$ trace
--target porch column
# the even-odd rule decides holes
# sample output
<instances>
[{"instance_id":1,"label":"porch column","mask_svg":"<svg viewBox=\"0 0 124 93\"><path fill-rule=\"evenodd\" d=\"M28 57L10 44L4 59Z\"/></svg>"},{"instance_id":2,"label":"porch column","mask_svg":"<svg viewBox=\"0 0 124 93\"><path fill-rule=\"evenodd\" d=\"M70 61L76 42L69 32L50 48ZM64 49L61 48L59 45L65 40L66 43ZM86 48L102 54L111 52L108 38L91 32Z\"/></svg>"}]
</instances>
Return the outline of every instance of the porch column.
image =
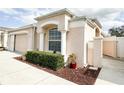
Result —
<instances>
[{"instance_id":1,"label":"porch column","mask_svg":"<svg viewBox=\"0 0 124 93\"><path fill-rule=\"evenodd\" d=\"M66 42L67 44L66 39L66 31L61 31L61 52L63 56L64 54L64 60L66 61L67 60L66 49Z\"/></svg>"},{"instance_id":2,"label":"porch column","mask_svg":"<svg viewBox=\"0 0 124 93\"><path fill-rule=\"evenodd\" d=\"M44 31L40 32L39 41L39 50L42 51L44 50L44 32L42 32Z\"/></svg>"},{"instance_id":3,"label":"porch column","mask_svg":"<svg viewBox=\"0 0 124 93\"><path fill-rule=\"evenodd\" d=\"M10 40L11 38L11 43L9 43L10 45L10 51L14 51L14 48L15 36L16 35L12 34Z\"/></svg>"},{"instance_id":4,"label":"porch column","mask_svg":"<svg viewBox=\"0 0 124 93\"><path fill-rule=\"evenodd\" d=\"M4 35L4 43L3 41L5 49L7 49L7 44L8 36L8 32L5 32Z\"/></svg>"}]
</instances>

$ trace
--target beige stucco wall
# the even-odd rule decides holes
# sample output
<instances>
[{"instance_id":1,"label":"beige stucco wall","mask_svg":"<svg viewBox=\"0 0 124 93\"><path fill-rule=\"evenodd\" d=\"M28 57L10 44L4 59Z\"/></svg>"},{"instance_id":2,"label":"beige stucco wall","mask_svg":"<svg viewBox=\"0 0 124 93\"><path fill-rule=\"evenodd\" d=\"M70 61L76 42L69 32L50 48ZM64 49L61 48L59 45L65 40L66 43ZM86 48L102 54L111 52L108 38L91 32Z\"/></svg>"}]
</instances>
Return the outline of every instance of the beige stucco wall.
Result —
<instances>
[{"instance_id":1,"label":"beige stucco wall","mask_svg":"<svg viewBox=\"0 0 124 93\"><path fill-rule=\"evenodd\" d=\"M116 38L117 37L107 37L103 39L103 54L106 55L114 57L118 56L117 55L116 50L117 52L116 43L117 45Z\"/></svg>"},{"instance_id":2,"label":"beige stucco wall","mask_svg":"<svg viewBox=\"0 0 124 93\"><path fill-rule=\"evenodd\" d=\"M92 56L91 53L89 56L88 51L88 43L89 41L93 41L93 40L95 36L95 29L90 26L86 23L85 25L84 34L84 60L83 58L84 64L88 64L88 59L92 59L93 54ZM89 53L92 52L92 48L91 50L90 48ZM89 58L87 57L91 57L92 58ZM90 63L92 63L91 61Z\"/></svg>"},{"instance_id":3,"label":"beige stucco wall","mask_svg":"<svg viewBox=\"0 0 124 93\"><path fill-rule=\"evenodd\" d=\"M84 41L83 43L84 39L83 37L84 33L83 29L85 28L82 27L73 27L75 28L70 28L70 30L67 34L67 56L73 53L76 54L77 58L77 61L78 67L82 67L83 65L83 53L84 49L83 45Z\"/></svg>"},{"instance_id":4,"label":"beige stucco wall","mask_svg":"<svg viewBox=\"0 0 124 93\"><path fill-rule=\"evenodd\" d=\"M95 36L95 28L94 28L89 25L84 21L78 21L70 23L70 30L67 35L67 55L72 54L70 53L74 53L76 54L78 58L77 57L78 67L80 67L88 64L92 65L93 63L93 49L91 48L90 47L88 52L88 43L89 41L93 41ZM88 62L89 60L89 64Z\"/></svg>"},{"instance_id":5,"label":"beige stucco wall","mask_svg":"<svg viewBox=\"0 0 124 93\"><path fill-rule=\"evenodd\" d=\"M87 60L88 64L89 65L93 65L93 50L94 52L93 48L94 50L93 44L93 40L92 42L88 42L88 52L87 50L88 54L87 53L88 57Z\"/></svg>"},{"instance_id":6,"label":"beige stucco wall","mask_svg":"<svg viewBox=\"0 0 124 93\"><path fill-rule=\"evenodd\" d=\"M87 24L87 22L83 20L71 21L68 20L72 19L67 15L64 14L56 16L43 19L38 19L37 28L38 26L37 33L37 48L40 49L39 46L43 45L41 51L42 49L47 51L48 49L48 31L44 31L49 28L49 25L53 24L57 25L58 29L58 30L63 31L67 31L66 44L67 44L66 47L68 49L64 49L67 51L66 52L67 57L66 55L67 58L69 54L74 53L77 55L78 66L80 66L80 67L84 65L85 64L87 64L88 58L88 52L87 45L89 41L92 41L95 36L95 29L93 24L91 23ZM39 34L42 32L44 32L44 40L41 40L44 42L41 42L43 44L38 43L40 42L40 36Z\"/></svg>"},{"instance_id":7,"label":"beige stucco wall","mask_svg":"<svg viewBox=\"0 0 124 93\"><path fill-rule=\"evenodd\" d=\"M34 40L35 44L35 50L39 50L39 39L40 41L39 37L40 39L39 33L35 33L35 42Z\"/></svg>"},{"instance_id":8,"label":"beige stucco wall","mask_svg":"<svg viewBox=\"0 0 124 93\"><path fill-rule=\"evenodd\" d=\"M38 43L39 41L38 42L39 38L38 40L39 36L37 35L40 35L36 32L34 32L34 50L38 50L39 48Z\"/></svg>"}]
</instances>

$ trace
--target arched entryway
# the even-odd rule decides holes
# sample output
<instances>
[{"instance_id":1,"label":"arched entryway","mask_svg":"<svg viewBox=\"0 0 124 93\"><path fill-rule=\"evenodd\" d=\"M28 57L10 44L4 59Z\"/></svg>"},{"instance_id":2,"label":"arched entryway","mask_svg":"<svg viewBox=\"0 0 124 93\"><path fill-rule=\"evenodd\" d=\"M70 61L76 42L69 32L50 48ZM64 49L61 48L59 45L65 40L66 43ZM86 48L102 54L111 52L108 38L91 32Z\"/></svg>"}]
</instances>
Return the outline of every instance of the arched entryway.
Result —
<instances>
[{"instance_id":1,"label":"arched entryway","mask_svg":"<svg viewBox=\"0 0 124 93\"><path fill-rule=\"evenodd\" d=\"M58 30L58 25L54 24L47 24L43 26L42 29L44 31L42 31L44 35L43 36L44 41L43 42L43 48L44 46L43 50L48 51L56 51L61 53L61 31Z\"/></svg>"},{"instance_id":2,"label":"arched entryway","mask_svg":"<svg viewBox=\"0 0 124 93\"><path fill-rule=\"evenodd\" d=\"M53 23L50 22L52 21L48 22L47 23L47 24L44 23L38 26L38 30L37 31L39 34L39 50L42 51L57 51L61 53L63 56L64 54L64 59L68 58L66 56L66 40L67 42L66 38L67 34L66 36L67 31L61 28L62 26L59 24L55 24L55 22Z\"/></svg>"}]
</instances>

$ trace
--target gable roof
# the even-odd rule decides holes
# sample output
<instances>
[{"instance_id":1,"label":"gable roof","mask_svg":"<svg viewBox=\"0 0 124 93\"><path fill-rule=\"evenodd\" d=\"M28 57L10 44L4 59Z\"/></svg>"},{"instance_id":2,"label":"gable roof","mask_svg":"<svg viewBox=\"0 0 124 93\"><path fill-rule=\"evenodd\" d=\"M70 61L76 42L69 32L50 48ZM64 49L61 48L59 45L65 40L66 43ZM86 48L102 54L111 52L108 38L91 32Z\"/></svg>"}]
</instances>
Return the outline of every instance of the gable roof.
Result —
<instances>
[{"instance_id":1,"label":"gable roof","mask_svg":"<svg viewBox=\"0 0 124 93\"><path fill-rule=\"evenodd\" d=\"M0 31L6 31L11 29L13 28L4 27L0 26Z\"/></svg>"},{"instance_id":2,"label":"gable roof","mask_svg":"<svg viewBox=\"0 0 124 93\"><path fill-rule=\"evenodd\" d=\"M55 16L63 14L66 14L70 16L71 17L75 16L71 11L65 8L63 9L49 13L45 15L40 16L35 18L35 20L39 20L44 19Z\"/></svg>"},{"instance_id":3,"label":"gable roof","mask_svg":"<svg viewBox=\"0 0 124 93\"><path fill-rule=\"evenodd\" d=\"M45 15L40 16L34 19L36 20L40 20L52 17L63 14L66 14L72 17L73 18L69 21L75 21L84 20L88 20L86 21L92 25L94 25L94 23L97 24L101 29L102 27L102 26L99 21L95 18L91 18L84 16L78 16L74 15L71 11L65 8L54 12L49 13ZM13 29L6 29L9 31L15 31L24 29L28 28L35 27L35 23L33 24L31 24L24 26ZM0 28L3 29L5 28Z\"/></svg>"},{"instance_id":4,"label":"gable roof","mask_svg":"<svg viewBox=\"0 0 124 93\"><path fill-rule=\"evenodd\" d=\"M85 16L77 16L73 17L70 21L75 21L86 20L88 18Z\"/></svg>"},{"instance_id":5,"label":"gable roof","mask_svg":"<svg viewBox=\"0 0 124 93\"><path fill-rule=\"evenodd\" d=\"M85 21L86 20L91 23L93 23L93 22L99 26L101 29L102 27L102 26L99 21L95 18L91 18L84 16L76 16L70 20L73 21L77 21L84 20Z\"/></svg>"},{"instance_id":6,"label":"gable roof","mask_svg":"<svg viewBox=\"0 0 124 93\"><path fill-rule=\"evenodd\" d=\"M31 24L20 27L13 29L7 31L10 32L21 30L33 27L35 27L35 23L33 24Z\"/></svg>"},{"instance_id":7,"label":"gable roof","mask_svg":"<svg viewBox=\"0 0 124 93\"><path fill-rule=\"evenodd\" d=\"M90 19L97 24L101 29L102 27L102 26L100 22L95 18L94 19Z\"/></svg>"}]
</instances>

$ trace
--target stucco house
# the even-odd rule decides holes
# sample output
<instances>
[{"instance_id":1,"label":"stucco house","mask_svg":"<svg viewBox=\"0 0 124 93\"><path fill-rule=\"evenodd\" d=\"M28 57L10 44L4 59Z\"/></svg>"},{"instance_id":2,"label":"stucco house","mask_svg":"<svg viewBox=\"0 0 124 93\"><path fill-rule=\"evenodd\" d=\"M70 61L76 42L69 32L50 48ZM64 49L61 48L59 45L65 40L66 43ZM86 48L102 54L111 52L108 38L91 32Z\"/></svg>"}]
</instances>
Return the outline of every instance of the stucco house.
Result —
<instances>
[{"instance_id":1,"label":"stucco house","mask_svg":"<svg viewBox=\"0 0 124 93\"><path fill-rule=\"evenodd\" d=\"M83 65L87 64L87 44L88 42L93 40L95 38L93 37L98 37L102 36L102 27L100 23L97 19L94 19L83 16L77 16L75 15L67 9L64 9L57 11L44 15L40 16L34 19L37 21L35 24L31 24L23 27L17 28L13 30L9 30L8 33L8 41L7 46L8 44L8 50L13 51L24 53L29 50L49 51L55 51L53 50L60 52L63 56L64 54L65 62L67 59L69 54L70 55L72 53L76 54L78 67L85 66Z\"/></svg>"},{"instance_id":2,"label":"stucco house","mask_svg":"<svg viewBox=\"0 0 124 93\"><path fill-rule=\"evenodd\" d=\"M7 45L7 31L13 28L1 27L0 28L0 47L5 47L6 49Z\"/></svg>"}]
</instances>

